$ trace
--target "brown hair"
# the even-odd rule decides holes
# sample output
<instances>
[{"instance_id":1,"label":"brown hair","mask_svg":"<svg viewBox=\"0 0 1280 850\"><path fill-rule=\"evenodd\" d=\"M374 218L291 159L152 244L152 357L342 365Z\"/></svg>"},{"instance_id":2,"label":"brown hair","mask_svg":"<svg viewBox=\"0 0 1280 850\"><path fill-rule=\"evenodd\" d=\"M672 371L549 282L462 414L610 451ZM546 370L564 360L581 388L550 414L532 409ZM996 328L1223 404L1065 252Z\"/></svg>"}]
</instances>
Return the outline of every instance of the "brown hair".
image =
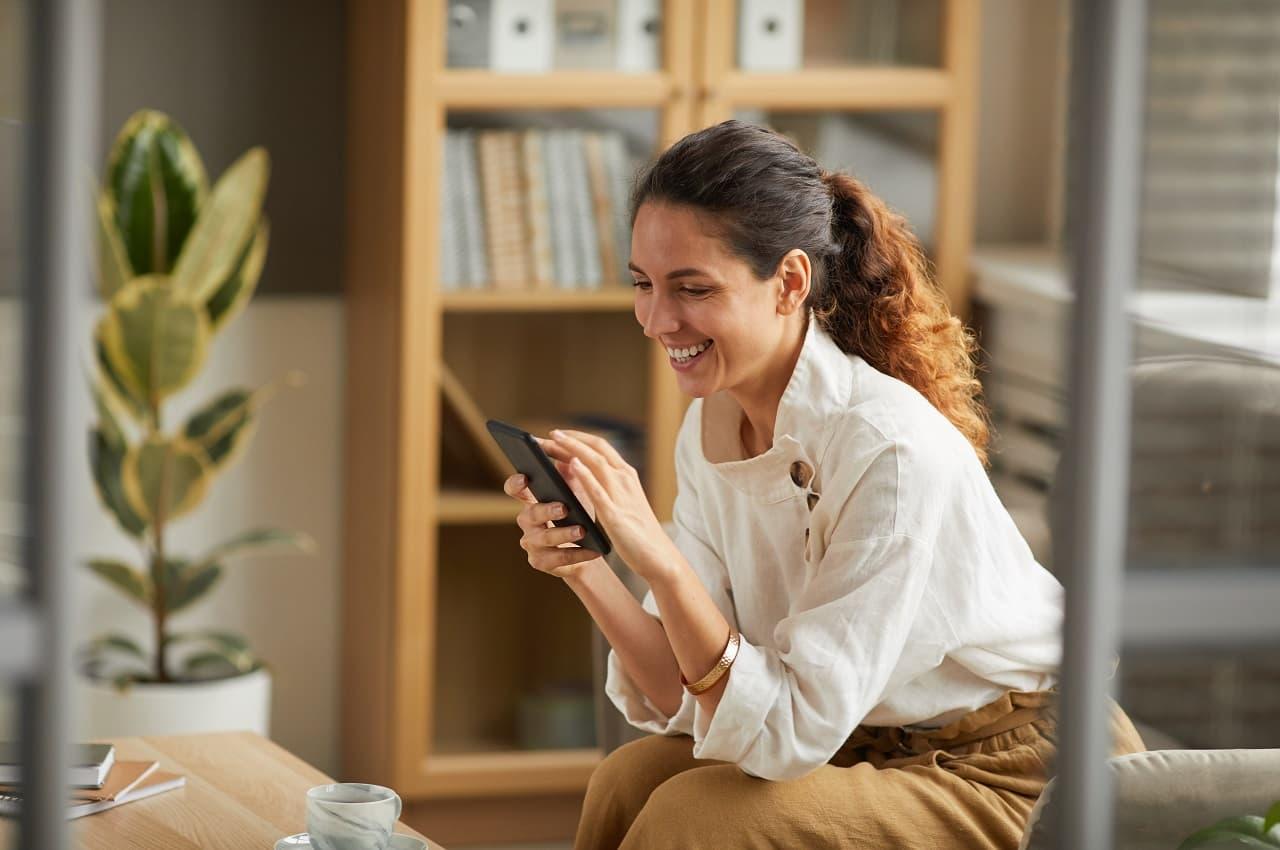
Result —
<instances>
[{"instance_id":1,"label":"brown hair","mask_svg":"<svg viewBox=\"0 0 1280 850\"><path fill-rule=\"evenodd\" d=\"M950 311L945 296L929 275L928 264L908 224L850 174L824 171L785 136L761 126L730 120L684 137L665 151L639 174L630 202L631 222L642 203L653 200L710 213L713 226L731 252L745 262L760 281L773 275L786 252L799 247L812 259L812 280L808 302L816 319L844 352L861 356L873 367L914 387L967 438L985 465L990 429L976 373L974 337Z\"/></svg>"}]
</instances>

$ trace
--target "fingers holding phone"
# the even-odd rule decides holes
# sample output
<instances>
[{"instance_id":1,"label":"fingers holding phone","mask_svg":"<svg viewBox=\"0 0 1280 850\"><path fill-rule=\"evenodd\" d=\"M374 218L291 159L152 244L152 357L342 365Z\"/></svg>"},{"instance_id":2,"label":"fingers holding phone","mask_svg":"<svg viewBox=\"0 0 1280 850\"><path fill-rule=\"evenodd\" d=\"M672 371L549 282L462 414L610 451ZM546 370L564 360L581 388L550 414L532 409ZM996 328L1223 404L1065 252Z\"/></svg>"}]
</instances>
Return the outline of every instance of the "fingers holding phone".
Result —
<instances>
[{"instance_id":1,"label":"fingers holding phone","mask_svg":"<svg viewBox=\"0 0 1280 850\"><path fill-rule=\"evenodd\" d=\"M581 525L555 526L554 521L567 517L566 506L557 502L538 502L528 489L525 476L517 474L509 477L504 484L504 492L526 504L517 516L517 523L523 532L520 545L527 552L530 565L543 572L563 578L573 575L583 564L599 559L599 553L581 548L580 543L584 533Z\"/></svg>"}]
</instances>

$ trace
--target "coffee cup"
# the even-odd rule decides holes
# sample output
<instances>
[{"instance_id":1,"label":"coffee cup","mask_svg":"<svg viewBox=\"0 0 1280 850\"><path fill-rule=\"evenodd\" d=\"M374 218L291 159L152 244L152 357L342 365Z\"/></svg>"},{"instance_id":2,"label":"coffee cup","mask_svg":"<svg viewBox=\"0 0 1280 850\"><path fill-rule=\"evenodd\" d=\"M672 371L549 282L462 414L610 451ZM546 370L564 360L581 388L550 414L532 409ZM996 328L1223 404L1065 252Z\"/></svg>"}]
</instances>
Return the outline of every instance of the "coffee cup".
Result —
<instances>
[{"instance_id":1,"label":"coffee cup","mask_svg":"<svg viewBox=\"0 0 1280 850\"><path fill-rule=\"evenodd\" d=\"M311 845L319 850L385 850L390 844L394 826L402 811L402 801L392 789L377 785L348 782L316 786L308 790L306 801L306 820Z\"/></svg>"}]
</instances>

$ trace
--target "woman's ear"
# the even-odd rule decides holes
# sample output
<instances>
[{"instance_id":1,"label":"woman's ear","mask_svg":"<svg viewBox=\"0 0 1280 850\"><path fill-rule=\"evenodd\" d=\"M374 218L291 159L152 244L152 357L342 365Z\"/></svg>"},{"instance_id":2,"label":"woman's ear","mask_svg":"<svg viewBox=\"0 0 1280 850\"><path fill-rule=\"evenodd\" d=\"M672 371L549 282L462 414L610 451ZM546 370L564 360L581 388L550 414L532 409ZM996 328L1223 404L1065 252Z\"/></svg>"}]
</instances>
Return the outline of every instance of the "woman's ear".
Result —
<instances>
[{"instance_id":1,"label":"woman's ear","mask_svg":"<svg viewBox=\"0 0 1280 850\"><path fill-rule=\"evenodd\" d=\"M778 274L782 285L779 293L778 312L784 316L801 309L805 303L810 290L812 269L808 254L801 249L792 249L779 261Z\"/></svg>"}]
</instances>

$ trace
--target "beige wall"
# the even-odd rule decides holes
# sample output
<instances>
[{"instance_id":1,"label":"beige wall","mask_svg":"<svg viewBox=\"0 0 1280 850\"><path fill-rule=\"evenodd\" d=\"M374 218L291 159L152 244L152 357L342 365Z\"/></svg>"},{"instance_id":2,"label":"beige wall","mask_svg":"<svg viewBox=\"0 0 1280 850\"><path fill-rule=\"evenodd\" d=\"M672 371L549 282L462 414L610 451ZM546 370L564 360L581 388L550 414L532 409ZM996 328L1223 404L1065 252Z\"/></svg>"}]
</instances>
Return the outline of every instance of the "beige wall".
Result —
<instances>
[{"instance_id":1,"label":"beige wall","mask_svg":"<svg viewBox=\"0 0 1280 850\"><path fill-rule=\"evenodd\" d=\"M172 539L177 553L196 553L240 531L263 525L308 531L317 541L316 553L249 556L228 561L223 580L206 599L175 617L174 629L216 628L241 632L274 670L271 739L329 773L338 772L339 589L340 585L343 340L341 302L333 297L261 296L217 337L202 374L165 409L168 422L181 422L192 409L227 387L264 385L297 368L308 376L305 386L282 392L264 408L248 451L212 485L204 505L174 525ZM83 616L76 625L76 646L104 631L123 631L145 647L152 645L149 621L141 611L86 570L76 571L76 587ZM137 561L138 554L96 501L86 462L75 470L85 524L77 543L83 556L113 555ZM83 362L90 363L85 341L96 315L85 315L77 343ZM77 416L88 424L92 412L86 392L77 398Z\"/></svg>"},{"instance_id":2,"label":"beige wall","mask_svg":"<svg viewBox=\"0 0 1280 850\"><path fill-rule=\"evenodd\" d=\"M1054 226L1053 199L1061 150L1059 113L1065 90L1061 80L1066 68L1063 37L1066 20L1066 0L983 0L978 163L976 193L976 237L979 242L1034 241L1048 238Z\"/></svg>"}]
</instances>

